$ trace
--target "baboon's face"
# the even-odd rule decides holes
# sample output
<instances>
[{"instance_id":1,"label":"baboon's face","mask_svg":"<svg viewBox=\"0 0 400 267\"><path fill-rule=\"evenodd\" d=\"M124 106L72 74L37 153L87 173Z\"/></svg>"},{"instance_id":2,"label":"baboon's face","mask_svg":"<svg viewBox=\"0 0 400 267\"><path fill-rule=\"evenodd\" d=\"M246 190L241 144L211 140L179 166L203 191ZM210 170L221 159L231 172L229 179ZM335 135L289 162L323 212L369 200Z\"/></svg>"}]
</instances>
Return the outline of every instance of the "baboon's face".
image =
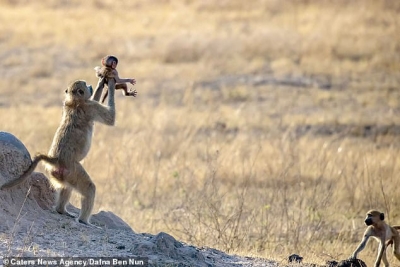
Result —
<instances>
[{"instance_id":1,"label":"baboon's face","mask_svg":"<svg viewBox=\"0 0 400 267\"><path fill-rule=\"evenodd\" d=\"M113 69L115 69L116 68L118 63L117 62L115 58L116 57L112 57L108 58L106 62L106 66L111 67Z\"/></svg>"},{"instance_id":2,"label":"baboon's face","mask_svg":"<svg viewBox=\"0 0 400 267\"><path fill-rule=\"evenodd\" d=\"M86 100L90 98L92 94L91 86L86 85L86 82L84 81L79 80L74 82L67 88L67 89L65 92L67 95L73 99L77 99Z\"/></svg>"},{"instance_id":3,"label":"baboon's face","mask_svg":"<svg viewBox=\"0 0 400 267\"><path fill-rule=\"evenodd\" d=\"M367 226L369 226L377 223L382 220L383 220L383 213L381 213L378 211L372 210L367 213L365 221L364 221Z\"/></svg>"},{"instance_id":4,"label":"baboon's face","mask_svg":"<svg viewBox=\"0 0 400 267\"><path fill-rule=\"evenodd\" d=\"M115 69L117 66L117 62L116 61L112 61L111 68Z\"/></svg>"}]
</instances>

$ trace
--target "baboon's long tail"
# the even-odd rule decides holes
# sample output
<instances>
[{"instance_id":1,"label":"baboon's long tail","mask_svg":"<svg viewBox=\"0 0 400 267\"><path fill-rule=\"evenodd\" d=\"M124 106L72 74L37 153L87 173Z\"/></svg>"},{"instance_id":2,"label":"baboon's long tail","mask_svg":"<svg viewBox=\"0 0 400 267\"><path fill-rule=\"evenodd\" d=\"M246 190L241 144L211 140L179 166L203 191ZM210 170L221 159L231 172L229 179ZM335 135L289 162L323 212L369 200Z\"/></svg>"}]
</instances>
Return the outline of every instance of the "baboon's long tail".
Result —
<instances>
[{"instance_id":1,"label":"baboon's long tail","mask_svg":"<svg viewBox=\"0 0 400 267\"><path fill-rule=\"evenodd\" d=\"M31 174L33 172L40 161L43 160L55 166L58 162L58 158L53 158L43 154L38 154L33 159L31 164L25 173L18 178L7 183L1 186L0 189L1 190L13 187L25 181Z\"/></svg>"}]
</instances>

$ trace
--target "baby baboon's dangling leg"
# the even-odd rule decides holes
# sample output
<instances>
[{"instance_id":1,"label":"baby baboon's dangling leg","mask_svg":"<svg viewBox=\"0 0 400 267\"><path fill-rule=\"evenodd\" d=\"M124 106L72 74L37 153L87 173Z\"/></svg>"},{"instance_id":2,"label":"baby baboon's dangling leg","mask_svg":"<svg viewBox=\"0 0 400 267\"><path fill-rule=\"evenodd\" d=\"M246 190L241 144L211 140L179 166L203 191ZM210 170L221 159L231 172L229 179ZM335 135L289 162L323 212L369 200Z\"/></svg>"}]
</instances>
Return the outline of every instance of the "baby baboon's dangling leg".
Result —
<instances>
[{"instance_id":1,"label":"baby baboon's dangling leg","mask_svg":"<svg viewBox=\"0 0 400 267\"><path fill-rule=\"evenodd\" d=\"M93 100L98 102L99 101L101 96L103 92L104 86L106 82L105 83L105 78L99 78L98 83L92 96L92 98Z\"/></svg>"},{"instance_id":2,"label":"baby baboon's dangling leg","mask_svg":"<svg viewBox=\"0 0 400 267\"><path fill-rule=\"evenodd\" d=\"M123 94L124 96L128 96L129 95L128 88L126 84L127 83L116 83L115 86L115 90L119 90L121 89L123 90ZM106 98L107 98L108 94L108 90L103 90L103 93L101 97L101 103L104 103Z\"/></svg>"},{"instance_id":3,"label":"baby baboon's dangling leg","mask_svg":"<svg viewBox=\"0 0 400 267\"><path fill-rule=\"evenodd\" d=\"M117 83L115 87L116 90L118 90L122 89L124 91L122 92L124 96L131 96L136 97L137 95L137 91L135 90L129 90L129 89L126 83Z\"/></svg>"},{"instance_id":4,"label":"baby baboon's dangling leg","mask_svg":"<svg viewBox=\"0 0 400 267\"><path fill-rule=\"evenodd\" d=\"M101 103L104 103L106 98L107 98L108 94L108 90L105 90L102 94L101 99Z\"/></svg>"}]
</instances>

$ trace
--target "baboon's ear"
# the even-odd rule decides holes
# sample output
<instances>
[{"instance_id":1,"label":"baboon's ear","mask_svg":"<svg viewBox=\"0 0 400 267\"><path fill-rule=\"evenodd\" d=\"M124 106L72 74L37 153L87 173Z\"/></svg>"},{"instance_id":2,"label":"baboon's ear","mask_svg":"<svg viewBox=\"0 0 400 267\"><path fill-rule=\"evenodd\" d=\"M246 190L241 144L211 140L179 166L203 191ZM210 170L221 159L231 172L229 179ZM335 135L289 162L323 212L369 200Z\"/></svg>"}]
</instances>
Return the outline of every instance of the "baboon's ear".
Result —
<instances>
[{"instance_id":1,"label":"baboon's ear","mask_svg":"<svg viewBox=\"0 0 400 267\"><path fill-rule=\"evenodd\" d=\"M384 213L380 213L380 220L384 220Z\"/></svg>"}]
</instances>

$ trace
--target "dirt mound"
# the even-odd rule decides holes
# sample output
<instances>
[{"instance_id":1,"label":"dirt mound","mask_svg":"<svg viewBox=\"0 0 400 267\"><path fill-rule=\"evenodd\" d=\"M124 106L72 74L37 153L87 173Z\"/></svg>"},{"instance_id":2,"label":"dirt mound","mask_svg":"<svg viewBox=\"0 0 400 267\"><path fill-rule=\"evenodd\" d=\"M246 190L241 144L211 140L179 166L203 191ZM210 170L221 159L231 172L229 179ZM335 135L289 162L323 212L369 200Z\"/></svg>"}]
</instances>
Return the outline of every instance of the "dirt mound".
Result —
<instances>
[{"instance_id":1,"label":"dirt mound","mask_svg":"<svg viewBox=\"0 0 400 267\"><path fill-rule=\"evenodd\" d=\"M178 241L170 235L162 232L156 235L135 233L128 224L110 211L102 211L93 215L91 221L103 229L88 227L76 222L73 218L59 214L53 211L54 193L46 176L40 173L33 173L27 181L11 189L0 191L0 212L1 216L0 225L0 255L7 257L23 256L28 257L90 257L148 257L150 266L163 266L167 264L173 266L273 266L269 261L252 259L229 255L217 250L208 248L197 248ZM29 153L21 142L9 133L0 132L0 185L21 175L28 167L31 161ZM75 213L79 213L78 209L70 205L68 209Z\"/></svg>"}]
</instances>

